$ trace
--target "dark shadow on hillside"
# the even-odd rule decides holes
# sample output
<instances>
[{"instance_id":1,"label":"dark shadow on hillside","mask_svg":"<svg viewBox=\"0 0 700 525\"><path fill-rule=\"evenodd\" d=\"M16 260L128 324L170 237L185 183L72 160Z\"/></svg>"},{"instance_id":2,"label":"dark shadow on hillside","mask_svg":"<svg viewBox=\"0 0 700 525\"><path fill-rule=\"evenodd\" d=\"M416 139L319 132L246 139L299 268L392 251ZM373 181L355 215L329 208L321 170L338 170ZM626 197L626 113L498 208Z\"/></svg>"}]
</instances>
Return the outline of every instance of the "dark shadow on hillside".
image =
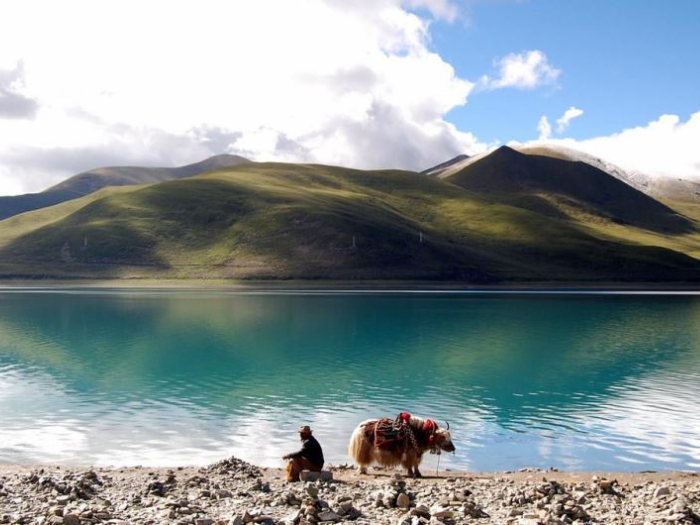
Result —
<instances>
[{"instance_id":1,"label":"dark shadow on hillside","mask_svg":"<svg viewBox=\"0 0 700 525\"><path fill-rule=\"evenodd\" d=\"M155 183L188 177L217 169L230 168L237 165L251 162L247 159L234 155L223 154L214 156L199 162L179 167L169 168L129 166L119 166L98 168L75 175L39 193L14 196L0 197L0 220L25 212L50 206L82 197L109 186L123 186Z\"/></svg>"},{"instance_id":2,"label":"dark shadow on hillside","mask_svg":"<svg viewBox=\"0 0 700 525\"><path fill-rule=\"evenodd\" d=\"M511 204L538 193L547 193L578 205L580 209L616 222L660 233L676 235L699 231L694 223L667 206L599 169L585 163L535 155L527 155L504 146L446 179L454 184L474 192ZM526 200L523 207L533 209Z\"/></svg>"},{"instance_id":3,"label":"dark shadow on hillside","mask_svg":"<svg viewBox=\"0 0 700 525\"><path fill-rule=\"evenodd\" d=\"M83 195L77 192L75 193L68 191L52 191L14 196L0 196L0 220L29 211L50 206L73 199L79 198Z\"/></svg>"}]
</instances>

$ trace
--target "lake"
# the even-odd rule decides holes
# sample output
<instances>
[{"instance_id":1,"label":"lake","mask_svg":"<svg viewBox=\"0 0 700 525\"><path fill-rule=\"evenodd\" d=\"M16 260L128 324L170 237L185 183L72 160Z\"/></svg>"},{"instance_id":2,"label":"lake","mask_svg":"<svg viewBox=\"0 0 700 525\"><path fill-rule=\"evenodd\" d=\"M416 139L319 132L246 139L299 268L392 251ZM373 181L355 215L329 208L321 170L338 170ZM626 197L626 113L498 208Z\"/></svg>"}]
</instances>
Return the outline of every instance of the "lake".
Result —
<instances>
[{"instance_id":1,"label":"lake","mask_svg":"<svg viewBox=\"0 0 700 525\"><path fill-rule=\"evenodd\" d=\"M440 467L486 471L550 466L573 470L700 470L700 298L691 294L460 293L258 292L46 289L48 290L0 290L0 462L118 465L182 465L207 463L232 455L266 466L282 466L281 456L298 448L297 426L310 423L325 450L328 463L348 463L347 442L354 425L368 417L393 416L402 411L450 422L457 453L441 456ZM428 455L425 472L436 466L436 458Z\"/></svg>"}]
</instances>

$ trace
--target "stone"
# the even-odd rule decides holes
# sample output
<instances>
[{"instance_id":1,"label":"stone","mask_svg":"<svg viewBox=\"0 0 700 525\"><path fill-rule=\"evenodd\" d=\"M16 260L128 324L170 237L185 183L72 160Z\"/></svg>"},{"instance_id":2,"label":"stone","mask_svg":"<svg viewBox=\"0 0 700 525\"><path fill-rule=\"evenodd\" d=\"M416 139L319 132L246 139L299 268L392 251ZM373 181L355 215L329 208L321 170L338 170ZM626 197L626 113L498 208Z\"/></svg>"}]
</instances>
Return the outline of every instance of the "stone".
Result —
<instances>
[{"instance_id":1,"label":"stone","mask_svg":"<svg viewBox=\"0 0 700 525\"><path fill-rule=\"evenodd\" d=\"M402 493L400 494L399 494L396 500L396 506L400 508L407 509L410 507L410 498L406 493Z\"/></svg>"},{"instance_id":2,"label":"stone","mask_svg":"<svg viewBox=\"0 0 700 525\"><path fill-rule=\"evenodd\" d=\"M195 525L212 525L214 524L214 520L212 519L206 518L203 518L199 519L195 519Z\"/></svg>"},{"instance_id":3,"label":"stone","mask_svg":"<svg viewBox=\"0 0 700 525\"><path fill-rule=\"evenodd\" d=\"M333 480L333 473L329 471L316 472L312 472L307 470L303 470L300 474L300 480L304 482L311 481L309 482L320 481L318 480L327 482Z\"/></svg>"},{"instance_id":4,"label":"stone","mask_svg":"<svg viewBox=\"0 0 700 525\"><path fill-rule=\"evenodd\" d=\"M451 518L455 518L458 514L454 511L446 508L438 507L433 507L430 511L431 517L434 517L438 519Z\"/></svg>"},{"instance_id":5,"label":"stone","mask_svg":"<svg viewBox=\"0 0 700 525\"><path fill-rule=\"evenodd\" d=\"M66 525L80 525L80 520L78 516L74 514L66 514L63 518L63 524Z\"/></svg>"},{"instance_id":6,"label":"stone","mask_svg":"<svg viewBox=\"0 0 700 525\"><path fill-rule=\"evenodd\" d=\"M665 486L660 486L655 489L653 495L656 499L657 498L668 495L672 494L671 493L669 488Z\"/></svg>"},{"instance_id":7,"label":"stone","mask_svg":"<svg viewBox=\"0 0 700 525\"><path fill-rule=\"evenodd\" d=\"M318 513L317 517L318 521L323 522L329 522L327 521L337 522L341 520L341 517L336 513L331 510L325 510Z\"/></svg>"}]
</instances>

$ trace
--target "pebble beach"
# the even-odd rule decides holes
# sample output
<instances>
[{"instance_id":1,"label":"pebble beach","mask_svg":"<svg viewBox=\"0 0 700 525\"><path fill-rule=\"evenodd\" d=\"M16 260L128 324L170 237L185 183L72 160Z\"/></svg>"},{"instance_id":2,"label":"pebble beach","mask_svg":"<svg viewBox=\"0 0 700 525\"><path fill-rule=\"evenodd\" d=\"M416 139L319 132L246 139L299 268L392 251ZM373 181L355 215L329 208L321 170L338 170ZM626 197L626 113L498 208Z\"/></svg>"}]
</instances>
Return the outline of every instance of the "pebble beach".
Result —
<instances>
[{"instance_id":1,"label":"pebble beach","mask_svg":"<svg viewBox=\"0 0 700 525\"><path fill-rule=\"evenodd\" d=\"M700 476L696 473L584 473L534 469L488 474L479 473L447 472L419 479L406 478L395 470L370 470L369 475L359 475L354 469L343 466L329 469L332 479L286 483L281 470L260 468L235 458L230 458L205 467L155 468L72 468L53 466L0 466L0 523L28 525L142 525L161 524L184 525L240 525L249 523L271 525L306 525L320 523L386 524L399 525L482 523L517 525L548 525L598 523L611 524L700 523Z\"/></svg>"}]
</instances>

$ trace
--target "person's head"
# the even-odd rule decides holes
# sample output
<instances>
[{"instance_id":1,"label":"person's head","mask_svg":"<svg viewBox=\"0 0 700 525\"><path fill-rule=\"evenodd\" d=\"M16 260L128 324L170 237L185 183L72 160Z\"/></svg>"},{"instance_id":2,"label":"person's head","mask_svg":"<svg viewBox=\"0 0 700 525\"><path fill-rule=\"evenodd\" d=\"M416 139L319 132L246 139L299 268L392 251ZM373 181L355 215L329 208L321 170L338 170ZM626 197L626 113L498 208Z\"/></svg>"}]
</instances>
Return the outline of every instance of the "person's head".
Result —
<instances>
[{"instance_id":1,"label":"person's head","mask_svg":"<svg viewBox=\"0 0 700 525\"><path fill-rule=\"evenodd\" d=\"M300 439L303 440L307 439L312 435L312 431L310 427L311 426L306 425L299 427L298 433L299 431Z\"/></svg>"}]
</instances>

